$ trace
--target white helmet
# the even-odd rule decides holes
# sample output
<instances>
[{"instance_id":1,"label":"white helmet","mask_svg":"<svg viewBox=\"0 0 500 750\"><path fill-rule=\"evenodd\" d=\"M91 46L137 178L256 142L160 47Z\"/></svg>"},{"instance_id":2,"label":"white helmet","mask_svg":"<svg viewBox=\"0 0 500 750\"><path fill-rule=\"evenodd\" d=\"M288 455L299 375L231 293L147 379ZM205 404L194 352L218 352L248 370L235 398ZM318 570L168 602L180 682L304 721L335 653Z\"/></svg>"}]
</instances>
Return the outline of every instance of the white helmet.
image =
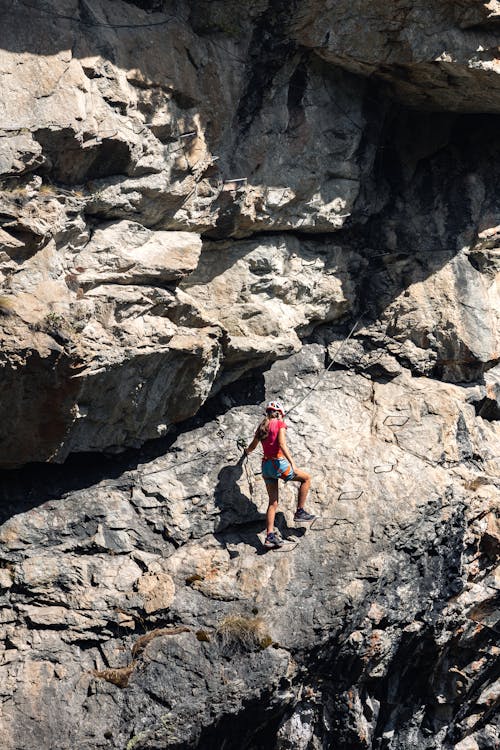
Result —
<instances>
[{"instance_id":1,"label":"white helmet","mask_svg":"<svg viewBox=\"0 0 500 750\"><path fill-rule=\"evenodd\" d=\"M271 401L267 404L266 408L266 412L269 411L279 411L284 418L285 414L283 407L280 402L276 401Z\"/></svg>"}]
</instances>

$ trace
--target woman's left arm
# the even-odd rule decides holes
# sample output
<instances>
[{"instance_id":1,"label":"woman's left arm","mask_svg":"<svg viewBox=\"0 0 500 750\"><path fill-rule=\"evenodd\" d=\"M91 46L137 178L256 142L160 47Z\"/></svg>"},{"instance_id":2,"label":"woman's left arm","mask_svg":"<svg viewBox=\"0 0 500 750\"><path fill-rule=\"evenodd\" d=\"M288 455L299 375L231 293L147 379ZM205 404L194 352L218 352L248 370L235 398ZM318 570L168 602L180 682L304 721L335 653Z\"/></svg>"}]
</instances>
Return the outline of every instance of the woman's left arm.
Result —
<instances>
[{"instance_id":1,"label":"woman's left arm","mask_svg":"<svg viewBox=\"0 0 500 750\"><path fill-rule=\"evenodd\" d=\"M286 441L286 430L284 427L280 427L278 435L278 440L279 446L283 454L290 464L291 468L295 471L295 465L287 446Z\"/></svg>"}]
</instances>

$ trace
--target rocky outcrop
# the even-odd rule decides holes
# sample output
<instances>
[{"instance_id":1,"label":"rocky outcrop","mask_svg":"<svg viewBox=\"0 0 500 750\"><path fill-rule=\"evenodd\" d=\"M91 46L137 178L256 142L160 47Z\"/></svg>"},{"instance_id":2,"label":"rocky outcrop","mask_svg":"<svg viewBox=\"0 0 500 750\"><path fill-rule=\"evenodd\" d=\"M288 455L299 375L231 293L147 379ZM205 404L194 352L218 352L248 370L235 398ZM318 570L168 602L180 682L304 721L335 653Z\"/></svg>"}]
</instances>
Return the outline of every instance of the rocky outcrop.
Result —
<instances>
[{"instance_id":1,"label":"rocky outcrop","mask_svg":"<svg viewBox=\"0 0 500 750\"><path fill-rule=\"evenodd\" d=\"M41 5L22 0L2 10L0 149L0 507L1 733L6 750L175 749L224 750L493 750L498 744L498 521L500 456L498 126L498 2L338 2L114 0L48 0ZM292 452L313 477L309 508L319 517L308 529L293 521L294 489L283 487L277 525L286 543L281 551L267 553L261 542L266 496L256 455L241 461L241 440L250 440L266 399L280 397L288 409Z\"/></svg>"},{"instance_id":2,"label":"rocky outcrop","mask_svg":"<svg viewBox=\"0 0 500 750\"><path fill-rule=\"evenodd\" d=\"M302 44L315 50L320 56L336 65L364 76L375 76L388 84L390 93L408 105L424 109L464 112L499 112L499 102L497 46L500 5L497 1L466 3L451 0L435 3L425 0L409 4L405 2L368 2L364 0L330 3L325 0L299 3L292 24L294 38Z\"/></svg>"},{"instance_id":3,"label":"rocky outcrop","mask_svg":"<svg viewBox=\"0 0 500 750\"><path fill-rule=\"evenodd\" d=\"M452 747L467 737L493 749L498 577L498 461L500 437L496 424L477 418L463 387L415 380L406 370L390 382L378 383L346 371L324 372L324 347L315 344L270 370L265 379L267 398L280 386L288 403L304 399L290 416L290 443L299 460L314 475L310 506L319 516L309 529L293 523L294 489L284 489L277 523L286 542L282 551L262 554L262 513L267 503L257 457L241 462L235 439L250 434L259 414L258 406L233 406L216 419L182 433L167 453L129 468L99 481L80 470L79 489L68 491L63 474L42 503L33 477L36 508L15 514L20 481L13 476L4 493L14 514L1 528L4 645L2 692L13 708L4 716L2 730L8 746L15 747L21 724L23 746L31 747L30 735L49 747L221 747L332 747Z\"/></svg>"},{"instance_id":4,"label":"rocky outcrop","mask_svg":"<svg viewBox=\"0 0 500 750\"><path fill-rule=\"evenodd\" d=\"M475 380L498 359L495 229L499 221L495 202L495 123L479 117L474 123L452 115L412 115L393 105L363 77L375 70L387 11L377 7L369 24L379 23L379 43L363 44L365 55L372 55L374 69L344 64L314 45L321 7L298 5L289 18L278 2L247 11L234 9L238 32L230 33L224 27L224 4L149 16L132 5L85 3L85 12L72 2L38 10L19 5L4 34L4 105L7 113L3 121L2 269L8 319L4 319L3 379L19 381L17 351L33 353L23 358L22 382L37 383L39 367L55 376L48 382L54 418L47 421L34 389L22 400L12 443L23 442L25 449L6 449L1 458L6 467L32 460L63 460L70 452L135 446L193 415L206 398L246 370L296 350L314 326L369 309L372 319L381 319L405 365L452 380ZM342 44L349 61L359 59L344 39L355 11L363 18L363 7L344 11L337 6L335 44ZM419 28L435 11L414 9L399 33L409 34L421 59ZM23 20L31 12L38 18L36 40ZM305 242L290 233L330 233L332 240L311 236ZM28 437L23 424L29 418L38 426ZM452 23L451 9L443 10L441 26ZM445 37L458 45L466 29ZM67 364L54 368L48 350Z\"/></svg>"}]
</instances>

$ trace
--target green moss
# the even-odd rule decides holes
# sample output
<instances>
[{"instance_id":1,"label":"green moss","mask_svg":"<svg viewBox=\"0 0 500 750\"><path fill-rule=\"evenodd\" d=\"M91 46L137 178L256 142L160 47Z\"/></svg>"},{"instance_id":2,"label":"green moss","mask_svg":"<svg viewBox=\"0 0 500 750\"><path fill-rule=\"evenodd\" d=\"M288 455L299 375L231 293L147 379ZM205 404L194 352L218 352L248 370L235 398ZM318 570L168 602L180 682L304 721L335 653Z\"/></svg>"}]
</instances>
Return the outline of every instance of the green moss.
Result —
<instances>
[{"instance_id":1,"label":"green moss","mask_svg":"<svg viewBox=\"0 0 500 750\"><path fill-rule=\"evenodd\" d=\"M75 332L71 322L61 314L51 311L45 317L41 322L37 324L37 329L43 331L52 335L56 334L68 338Z\"/></svg>"}]
</instances>

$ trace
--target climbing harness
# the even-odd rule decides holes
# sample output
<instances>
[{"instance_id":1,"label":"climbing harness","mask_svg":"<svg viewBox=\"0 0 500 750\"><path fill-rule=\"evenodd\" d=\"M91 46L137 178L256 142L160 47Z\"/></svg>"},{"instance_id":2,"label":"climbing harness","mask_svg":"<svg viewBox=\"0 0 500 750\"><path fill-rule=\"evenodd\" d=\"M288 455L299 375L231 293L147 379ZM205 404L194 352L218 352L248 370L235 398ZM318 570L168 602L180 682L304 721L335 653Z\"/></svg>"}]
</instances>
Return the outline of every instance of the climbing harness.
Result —
<instances>
[{"instance_id":1,"label":"climbing harness","mask_svg":"<svg viewBox=\"0 0 500 750\"><path fill-rule=\"evenodd\" d=\"M264 479L283 479L284 481L288 481L292 471L290 464L286 460L286 466L282 467L280 464L280 459L276 458L264 458L263 461L263 473L265 470L266 475L263 474ZM265 466L269 462L271 462L274 472L276 476L268 475L269 465Z\"/></svg>"}]
</instances>

